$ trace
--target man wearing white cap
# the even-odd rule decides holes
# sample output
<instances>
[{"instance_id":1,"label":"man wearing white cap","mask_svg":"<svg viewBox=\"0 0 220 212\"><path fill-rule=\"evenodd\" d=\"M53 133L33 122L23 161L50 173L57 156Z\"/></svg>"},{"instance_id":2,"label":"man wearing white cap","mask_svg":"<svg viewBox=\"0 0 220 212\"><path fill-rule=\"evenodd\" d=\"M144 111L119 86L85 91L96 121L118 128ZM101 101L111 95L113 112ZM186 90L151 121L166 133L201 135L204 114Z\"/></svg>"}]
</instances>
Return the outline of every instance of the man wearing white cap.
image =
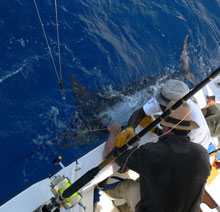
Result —
<instances>
[{"instance_id":1,"label":"man wearing white cap","mask_svg":"<svg viewBox=\"0 0 220 212\"><path fill-rule=\"evenodd\" d=\"M171 79L164 84L157 92L154 98L148 101L144 106L133 113L128 122L128 126L125 131L118 134L116 138L118 145L122 145L133 137L135 129L140 122L147 116L148 118L152 115L156 114L156 113L164 111L167 106L171 100L177 101L187 94L189 91L188 87L183 81ZM192 120L199 124L200 128L191 131L188 136L189 136L191 141L203 145L207 150L210 142L210 132L208 126L204 117L198 105L197 105L191 100L186 101L190 106L192 116Z\"/></svg>"}]
</instances>

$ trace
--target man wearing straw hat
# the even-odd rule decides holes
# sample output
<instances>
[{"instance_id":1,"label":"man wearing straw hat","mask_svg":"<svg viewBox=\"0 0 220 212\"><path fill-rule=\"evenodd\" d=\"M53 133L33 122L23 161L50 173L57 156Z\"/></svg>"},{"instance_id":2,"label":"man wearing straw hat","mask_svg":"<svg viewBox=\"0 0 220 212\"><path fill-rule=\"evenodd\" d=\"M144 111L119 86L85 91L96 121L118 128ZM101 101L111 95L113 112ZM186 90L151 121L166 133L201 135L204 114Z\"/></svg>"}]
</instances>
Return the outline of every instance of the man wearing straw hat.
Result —
<instances>
[{"instance_id":1,"label":"man wearing straw hat","mask_svg":"<svg viewBox=\"0 0 220 212\"><path fill-rule=\"evenodd\" d=\"M151 115L164 111L166 107L170 101L177 101L187 94L189 91L188 87L183 81L171 79L166 82L157 92L154 98L147 102L144 106L133 113L128 122L128 126L125 131L118 134L116 138L118 141L118 145L122 145L129 140L134 136L135 129L137 126L139 124L144 127L149 124L149 120L152 121ZM191 100L186 101L190 105L192 116L192 120L199 124L200 128L190 131L189 136L191 141L197 143L202 144L200 145L204 146L207 150L210 142L210 132L208 126L204 117L198 105L197 105Z\"/></svg>"},{"instance_id":2,"label":"man wearing straw hat","mask_svg":"<svg viewBox=\"0 0 220 212\"><path fill-rule=\"evenodd\" d=\"M161 123L164 135L160 136L158 142L154 143L149 142L139 147L134 147L121 154L115 161L122 168L128 168L136 172L140 175L140 182L130 180L125 180L106 192L111 198L120 199L125 199L132 211L141 212L199 212L205 184L210 172L210 168L209 156L206 149L201 145L191 142L187 134L192 130L198 129L199 125L191 119L190 107L186 102L172 113L165 119ZM114 123L108 127L110 134L106 144L107 154L111 151L113 147L118 145L115 139L115 132L120 132L120 124ZM167 109L171 107L175 102L172 101L168 104Z\"/></svg>"}]
</instances>

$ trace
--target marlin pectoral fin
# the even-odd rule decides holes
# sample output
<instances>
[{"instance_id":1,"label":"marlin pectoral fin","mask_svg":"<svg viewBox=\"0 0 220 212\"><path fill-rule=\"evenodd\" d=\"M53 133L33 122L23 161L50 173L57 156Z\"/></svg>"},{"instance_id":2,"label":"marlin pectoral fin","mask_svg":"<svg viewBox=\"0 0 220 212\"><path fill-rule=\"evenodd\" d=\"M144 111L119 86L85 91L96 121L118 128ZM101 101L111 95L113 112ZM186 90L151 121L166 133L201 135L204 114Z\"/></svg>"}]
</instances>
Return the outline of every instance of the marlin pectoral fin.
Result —
<instances>
[{"instance_id":1,"label":"marlin pectoral fin","mask_svg":"<svg viewBox=\"0 0 220 212\"><path fill-rule=\"evenodd\" d=\"M185 74L190 72L189 63L189 59L187 51L187 44L188 40L188 36L187 34L184 40L183 47L183 49L181 54L182 70L184 74L185 72Z\"/></svg>"},{"instance_id":2,"label":"marlin pectoral fin","mask_svg":"<svg viewBox=\"0 0 220 212\"><path fill-rule=\"evenodd\" d=\"M185 40L184 38L183 48L181 56L182 67L182 71L184 74L187 80L194 84L194 85L199 83L197 82L199 81L197 81L195 76L194 75L191 71L189 65L189 61L190 61L187 51L187 44L189 35L186 35Z\"/></svg>"},{"instance_id":3,"label":"marlin pectoral fin","mask_svg":"<svg viewBox=\"0 0 220 212\"><path fill-rule=\"evenodd\" d=\"M195 75L190 72L186 74L185 75L186 79L191 82L191 83L195 85L199 84L199 81L197 81Z\"/></svg>"},{"instance_id":4,"label":"marlin pectoral fin","mask_svg":"<svg viewBox=\"0 0 220 212\"><path fill-rule=\"evenodd\" d=\"M81 85L80 84L76 79L74 75L72 73L72 82L71 80L72 94L73 96L78 99L82 99L85 96L89 95L91 92L86 89L86 88Z\"/></svg>"}]
</instances>

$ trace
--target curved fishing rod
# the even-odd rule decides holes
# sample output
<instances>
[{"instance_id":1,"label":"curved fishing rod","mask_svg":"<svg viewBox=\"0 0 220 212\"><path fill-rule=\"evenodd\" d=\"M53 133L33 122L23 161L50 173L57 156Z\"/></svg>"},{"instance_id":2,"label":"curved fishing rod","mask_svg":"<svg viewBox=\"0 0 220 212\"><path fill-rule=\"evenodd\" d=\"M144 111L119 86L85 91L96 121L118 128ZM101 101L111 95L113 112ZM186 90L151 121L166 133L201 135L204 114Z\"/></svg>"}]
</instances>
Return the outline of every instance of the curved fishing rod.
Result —
<instances>
[{"instance_id":1,"label":"curved fishing rod","mask_svg":"<svg viewBox=\"0 0 220 212\"><path fill-rule=\"evenodd\" d=\"M190 98L202 88L220 74L220 67L217 69L208 77L199 84L187 94L173 105L170 109L167 110L159 117L130 140L120 148L114 148L110 153L98 166L93 168L87 172L81 177L76 181L59 196L59 200L62 201L67 198L68 198L76 192L78 191L85 185L95 177L99 172L102 169L106 166L117 157L124 152L134 143L138 140L163 120L170 114L189 99Z\"/></svg>"}]
</instances>

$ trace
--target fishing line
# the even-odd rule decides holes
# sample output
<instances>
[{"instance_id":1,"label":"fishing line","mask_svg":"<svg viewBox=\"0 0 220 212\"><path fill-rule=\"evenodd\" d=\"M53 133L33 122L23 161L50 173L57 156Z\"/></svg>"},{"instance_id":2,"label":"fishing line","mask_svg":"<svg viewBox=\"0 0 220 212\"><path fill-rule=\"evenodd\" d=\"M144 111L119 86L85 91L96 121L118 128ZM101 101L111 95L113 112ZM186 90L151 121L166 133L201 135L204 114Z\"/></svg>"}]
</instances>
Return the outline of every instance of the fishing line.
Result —
<instances>
[{"instance_id":1,"label":"fishing line","mask_svg":"<svg viewBox=\"0 0 220 212\"><path fill-rule=\"evenodd\" d=\"M14 164L20 161L30 157L35 154L44 150L59 142L60 140L57 138L56 138L49 142L51 143L49 144L42 145L42 146L27 154L23 156L22 156L9 164ZM77 133L77 132L81 133L94 132L102 131L106 131L109 129L105 128L101 128L103 129L86 130L74 130L70 131L73 133ZM65 134L62 135L64 136L69 135L69 133L65 133ZM126 126L121 126L124 127Z\"/></svg>"},{"instance_id":2,"label":"fishing line","mask_svg":"<svg viewBox=\"0 0 220 212\"><path fill-rule=\"evenodd\" d=\"M61 61L60 50L60 46L59 31L58 17L57 8L57 1L55 0L55 6L56 20L57 31L57 35L58 49L59 64L60 72L60 79L62 82L62 74Z\"/></svg>"},{"instance_id":3,"label":"fishing line","mask_svg":"<svg viewBox=\"0 0 220 212\"><path fill-rule=\"evenodd\" d=\"M106 127L104 128L95 129L89 130L72 130L70 131L74 133L75 131L76 133L79 132L92 132L101 131L105 131L109 129ZM123 129L127 127L127 125L122 125L121 128Z\"/></svg>"},{"instance_id":4,"label":"fishing line","mask_svg":"<svg viewBox=\"0 0 220 212\"><path fill-rule=\"evenodd\" d=\"M47 144L46 144L25 155L23 156L22 156L14 161L9 164L14 164L20 161L30 157L35 154L44 150L50 147L54 144L58 143L60 141L59 138L56 138L49 142L51 143ZM91 132L106 131L108 130L107 126L106 128L97 129L89 130L71 130L72 133L86 133ZM122 130L126 128L127 125L123 125L121 126ZM62 136L65 136L70 134L66 132L67 133L62 134Z\"/></svg>"},{"instance_id":5,"label":"fishing line","mask_svg":"<svg viewBox=\"0 0 220 212\"><path fill-rule=\"evenodd\" d=\"M43 24L39 11L36 1L37 0L34 0L35 5L40 23L42 28L43 32L47 45L51 58L57 78L58 79L61 92L61 96L63 100L64 104L65 112L69 130L70 134L71 141L75 159L77 164L78 164L77 157L77 155L73 139L73 136L72 136L68 112L66 102L66 96L64 92L62 78L61 62L60 51L59 33L58 21L57 4L56 0L55 0L55 4L56 22L57 35L58 51L59 61L60 73L60 77L57 70L52 52L49 44L45 29L44 28Z\"/></svg>"},{"instance_id":6,"label":"fishing line","mask_svg":"<svg viewBox=\"0 0 220 212\"><path fill-rule=\"evenodd\" d=\"M39 11L36 1L37 0L34 0L34 2L37 12L40 23L43 31L44 37L46 41L48 50L49 50L49 52L54 68L57 78L60 84L61 79L60 81L60 79L55 63L54 58L52 53L51 48L49 44L47 36L45 31L44 26L42 22L42 21Z\"/></svg>"}]
</instances>

